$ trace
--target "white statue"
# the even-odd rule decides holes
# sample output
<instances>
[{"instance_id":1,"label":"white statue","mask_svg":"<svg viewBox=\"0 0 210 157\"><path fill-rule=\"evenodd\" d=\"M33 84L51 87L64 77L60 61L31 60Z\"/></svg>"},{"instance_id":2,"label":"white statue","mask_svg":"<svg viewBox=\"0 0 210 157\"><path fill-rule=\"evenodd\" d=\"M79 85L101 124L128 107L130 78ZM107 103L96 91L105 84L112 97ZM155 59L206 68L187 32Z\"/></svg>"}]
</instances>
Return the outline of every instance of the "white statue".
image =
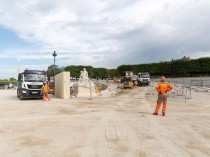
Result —
<instances>
[{"instance_id":1,"label":"white statue","mask_svg":"<svg viewBox=\"0 0 210 157\"><path fill-rule=\"evenodd\" d=\"M83 80L88 80L89 79L88 76L88 71L87 73L86 68L83 68L83 71L80 71L80 79Z\"/></svg>"},{"instance_id":2,"label":"white statue","mask_svg":"<svg viewBox=\"0 0 210 157\"><path fill-rule=\"evenodd\" d=\"M93 87L94 85L94 84L88 77L88 71L87 73L86 68L84 68L83 71L80 71L79 85L82 85L84 87L91 87L89 86Z\"/></svg>"}]
</instances>

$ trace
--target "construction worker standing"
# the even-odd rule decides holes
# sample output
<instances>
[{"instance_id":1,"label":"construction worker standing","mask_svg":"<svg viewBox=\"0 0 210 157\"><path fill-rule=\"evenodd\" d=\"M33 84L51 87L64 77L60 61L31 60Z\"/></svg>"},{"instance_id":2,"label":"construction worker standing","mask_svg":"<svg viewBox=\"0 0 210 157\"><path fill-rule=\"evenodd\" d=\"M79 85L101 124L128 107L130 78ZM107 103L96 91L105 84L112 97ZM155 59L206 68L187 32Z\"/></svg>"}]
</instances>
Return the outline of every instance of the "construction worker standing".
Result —
<instances>
[{"instance_id":1,"label":"construction worker standing","mask_svg":"<svg viewBox=\"0 0 210 157\"><path fill-rule=\"evenodd\" d=\"M50 102L50 98L48 94L49 90L49 87L47 82L44 82L42 87L43 99L43 100L48 99Z\"/></svg>"},{"instance_id":2,"label":"construction worker standing","mask_svg":"<svg viewBox=\"0 0 210 157\"><path fill-rule=\"evenodd\" d=\"M169 84L166 82L165 82L166 80L164 76L163 75L160 79L160 84L159 82L156 86L156 89L158 93L158 98L155 111L153 114L154 115L158 115L158 112L162 103L163 103L162 114L162 116L165 116L166 109L167 103L167 95L166 93L174 88Z\"/></svg>"}]
</instances>

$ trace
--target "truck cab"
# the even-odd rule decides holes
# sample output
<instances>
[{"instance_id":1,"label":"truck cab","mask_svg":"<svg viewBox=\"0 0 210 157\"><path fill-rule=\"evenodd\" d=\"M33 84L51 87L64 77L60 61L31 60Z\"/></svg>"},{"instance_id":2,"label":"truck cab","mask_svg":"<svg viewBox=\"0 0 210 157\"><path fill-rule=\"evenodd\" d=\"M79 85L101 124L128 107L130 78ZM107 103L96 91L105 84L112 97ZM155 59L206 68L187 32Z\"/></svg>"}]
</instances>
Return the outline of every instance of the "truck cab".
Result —
<instances>
[{"instance_id":1,"label":"truck cab","mask_svg":"<svg viewBox=\"0 0 210 157\"><path fill-rule=\"evenodd\" d=\"M45 71L33 70L25 70L24 72L19 74L18 77L17 97L21 100L23 100L25 98L42 98L42 94L41 90L43 85L44 84L42 83L47 81L47 79Z\"/></svg>"},{"instance_id":2,"label":"truck cab","mask_svg":"<svg viewBox=\"0 0 210 157\"><path fill-rule=\"evenodd\" d=\"M138 75L137 82L138 80L138 85L141 86L149 86L150 82L150 74L147 72L139 72Z\"/></svg>"}]
</instances>

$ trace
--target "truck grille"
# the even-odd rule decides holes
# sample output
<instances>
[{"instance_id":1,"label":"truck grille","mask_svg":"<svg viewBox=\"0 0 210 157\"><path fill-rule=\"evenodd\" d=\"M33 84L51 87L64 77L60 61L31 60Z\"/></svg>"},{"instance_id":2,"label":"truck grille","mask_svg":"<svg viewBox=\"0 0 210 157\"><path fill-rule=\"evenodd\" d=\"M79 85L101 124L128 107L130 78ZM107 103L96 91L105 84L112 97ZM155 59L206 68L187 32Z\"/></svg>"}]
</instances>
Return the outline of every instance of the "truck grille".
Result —
<instances>
[{"instance_id":1,"label":"truck grille","mask_svg":"<svg viewBox=\"0 0 210 157\"><path fill-rule=\"evenodd\" d=\"M41 94L41 91L33 90L28 92L30 96L39 95Z\"/></svg>"},{"instance_id":2,"label":"truck grille","mask_svg":"<svg viewBox=\"0 0 210 157\"><path fill-rule=\"evenodd\" d=\"M41 89L42 87L42 85L28 85L28 88L31 89Z\"/></svg>"}]
</instances>

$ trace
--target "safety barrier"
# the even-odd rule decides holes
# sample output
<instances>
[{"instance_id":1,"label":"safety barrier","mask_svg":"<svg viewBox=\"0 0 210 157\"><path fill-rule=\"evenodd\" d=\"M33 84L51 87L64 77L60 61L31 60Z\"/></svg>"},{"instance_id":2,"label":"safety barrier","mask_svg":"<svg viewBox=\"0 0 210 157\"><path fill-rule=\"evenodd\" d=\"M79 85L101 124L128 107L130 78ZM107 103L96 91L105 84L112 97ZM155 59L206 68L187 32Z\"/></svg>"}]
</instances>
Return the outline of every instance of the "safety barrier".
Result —
<instances>
[{"instance_id":1,"label":"safety barrier","mask_svg":"<svg viewBox=\"0 0 210 157\"><path fill-rule=\"evenodd\" d=\"M191 80L192 87L195 91L196 92L210 92L210 80Z\"/></svg>"},{"instance_id":2,"label":"safety barrier","mask_svg":"<svg viewBox=\"0 0 210 157\"><path fill-rule=\"evenodd\" d=\"M169 83L174 87L172 91L168 92L168 96L171 97L178 97L186 99L191 99L191 86L189 81L187 80L182 80L184 79L180 80L172 79L167 79L168 84ZM155 85L159 80L156 79L151 81L151 86L155 86Z\"/></svg>"}]
</instances>

